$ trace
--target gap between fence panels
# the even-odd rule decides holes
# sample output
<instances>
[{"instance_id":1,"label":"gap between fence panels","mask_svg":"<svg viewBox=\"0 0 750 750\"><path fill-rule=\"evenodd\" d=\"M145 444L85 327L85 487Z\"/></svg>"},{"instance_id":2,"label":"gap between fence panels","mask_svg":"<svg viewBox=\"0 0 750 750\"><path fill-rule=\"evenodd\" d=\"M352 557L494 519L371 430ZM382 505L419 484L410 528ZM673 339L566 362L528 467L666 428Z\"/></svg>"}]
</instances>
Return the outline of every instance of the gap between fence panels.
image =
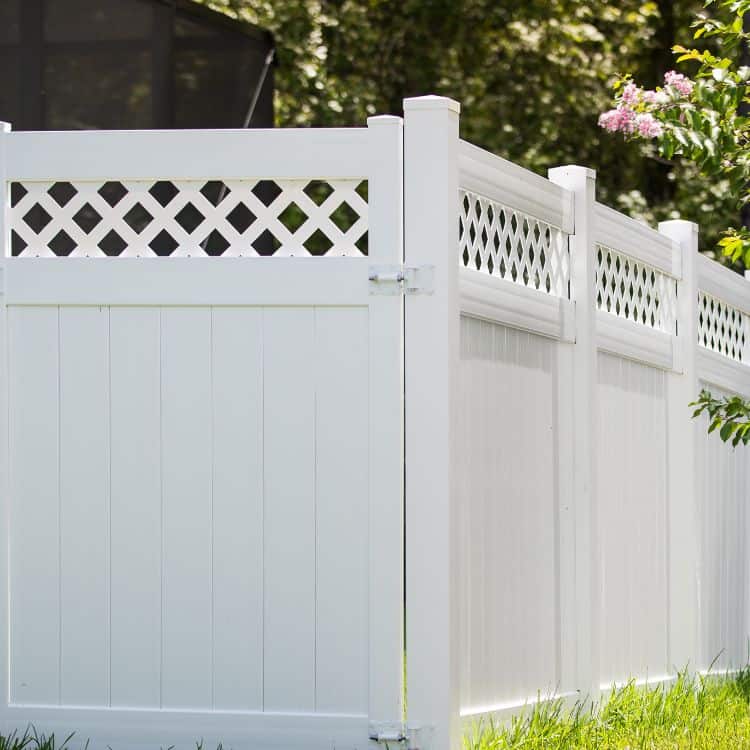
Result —
<instances>
[{"instance_id":1,"label":"gap between fence panels","mask_svg":"<svg viewBox=\"0 0 750 750\"><path fill-rule=\"evenodd\" d=\"M716 652L725 674L744 663L750 611L739 595L750 584L744 503L750 464L692 422L686 406L702 383L748 395L749 282L699 254L696 226L666 221L658 232L596 202L594 171L562 166L544 179L458 138L459 105L438 96L406 101L405 118L371 118L367 128L282 131L161 133L0 133L4 297L0 309L2 409L10 427L0 446L4 492L2 515L9 567L4 571L0 634L8 646L0 714L7 723L32 719L137 745L124 726L137 713L145 741L167 742L171 730L219 738L229 716L234 746L362 748L400 732L409 750L450 750L462 730L484 715L503 719L553 699L595 698L629 674L638 686L668 683L671 662L705 670ZM132 558L134 533L142 555Z\"/></svg>"}]
</instances>

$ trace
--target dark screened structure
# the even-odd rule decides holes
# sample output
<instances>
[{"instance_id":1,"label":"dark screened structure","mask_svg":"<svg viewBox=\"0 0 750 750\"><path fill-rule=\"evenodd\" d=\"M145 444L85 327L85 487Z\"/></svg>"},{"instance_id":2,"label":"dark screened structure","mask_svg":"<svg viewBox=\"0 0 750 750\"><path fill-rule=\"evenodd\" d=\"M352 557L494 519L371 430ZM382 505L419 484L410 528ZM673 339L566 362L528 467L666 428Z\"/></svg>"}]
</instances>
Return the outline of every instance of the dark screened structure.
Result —
<instances>
[{"instance_id":1,"label":"dark screened structure","mask_svg":"<svg viewBox=\"0 0 750 750\"><path fill-rule=\"evenodd\" d=\"M15 130L221 128L242 127L265 68L267 72L249 127L271 127L273 123L273 65L265 65L274 42L270 33L215 12L189 0L0 0L0 120L10 121Z\"/></svg>"}]
</instances>

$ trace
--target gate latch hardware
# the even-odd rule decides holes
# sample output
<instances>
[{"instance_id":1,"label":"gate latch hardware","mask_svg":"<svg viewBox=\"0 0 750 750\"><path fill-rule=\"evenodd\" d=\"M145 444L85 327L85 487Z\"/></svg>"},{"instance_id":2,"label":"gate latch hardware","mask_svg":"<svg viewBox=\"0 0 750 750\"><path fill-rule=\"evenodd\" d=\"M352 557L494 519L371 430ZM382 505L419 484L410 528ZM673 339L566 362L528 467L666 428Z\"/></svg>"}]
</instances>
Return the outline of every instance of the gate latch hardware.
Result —
<instances>
[{"instance_id":1,"label":"gate latch hardware","mask_svg":"<svg viewBox=\"0 0 750 750\"><path fill-rule=\"evenodd\" d=\"M390 296L404 294L408 295L423 294L432 294L434 290L434 266L429 265L414 267L395 265L372 265L369 270L369 294L374 295L381 295Z\"/></svg>"}]
</instances>

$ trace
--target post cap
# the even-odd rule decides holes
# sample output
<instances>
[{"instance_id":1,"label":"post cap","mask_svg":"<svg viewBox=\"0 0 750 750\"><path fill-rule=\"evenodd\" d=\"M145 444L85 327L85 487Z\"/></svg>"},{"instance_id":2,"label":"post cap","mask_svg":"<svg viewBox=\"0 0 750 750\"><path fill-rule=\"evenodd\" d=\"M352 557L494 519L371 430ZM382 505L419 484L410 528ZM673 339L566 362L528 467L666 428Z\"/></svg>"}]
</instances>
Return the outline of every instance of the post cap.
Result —
<instances>
[{"instance_id":1,"label":"post cap","mask_svg":"<svg viewBox=\"0 0 750 750\"><path fill-rule=\"evenodd\" d=\"M433 95L428 95L417 97L410 97L403 100L403 105L404 111L433 110L448 110L456 114L460 114L460 103L450 98Z\"/></svg>"},{"instance_id":2,"label":"post cap","mask_svg":"<svg viewBox=\"0 0 750 750\"><path fill-rule=\"evenodd\" d=\"M551 179L567 176L579 175L591 179L596 179L596 170L591 168L577 165L564 165L548 169L548 178Z\"/></svg>"},{"instance_id":3,"label":"post cap","mask_svg":"<svg viewBox=\"0 0 750 750\"><path fill-rule=\"evenodd\" d=\"M699 225L697 223L683 219L670 219L658 223L658 227L660 231L669 229L673 227L676 228L688 228L697 233L699 229Z\"/></svg>"},{"instance_id":4,"label":"post cap","mask_svg":"<svg viewBox=\"0 0 750 750\"><path fill-rule=\"evenodd\" d=\"M403 121L401 117L392 115L375 115L367 118L367 123L368 127L385 127L401 126Z\"/></svg>"}]
</instances>

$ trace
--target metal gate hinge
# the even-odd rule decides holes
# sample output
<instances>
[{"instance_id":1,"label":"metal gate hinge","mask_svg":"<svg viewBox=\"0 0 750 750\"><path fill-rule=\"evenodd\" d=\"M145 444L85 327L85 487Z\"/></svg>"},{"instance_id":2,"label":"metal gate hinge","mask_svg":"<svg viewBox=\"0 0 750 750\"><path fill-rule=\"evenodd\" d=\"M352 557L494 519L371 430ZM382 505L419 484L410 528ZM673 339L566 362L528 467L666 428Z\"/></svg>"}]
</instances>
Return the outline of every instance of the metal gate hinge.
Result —
<instances>
[{"instance_id":1,"label":"metal gate hinge","mask_svg":"<svg viewBox=\"0 0 750 750\"><path fill-rule=\"evenodd\" d=\"M379 743L404 743L407 739L403 723L395 723L370 723L369 736L370 740Z\"/></svg>"},{"instance_id":2,"label":"metal gate hinge","mask_svg":"<svg viewBox=\"0 0 750 750\"><path fill-rule=\"evenodd\" d=\"M369 729L369 736L370 740L379 744L397 746L404 750L430 750L432 735L432 727L407 725L400 722L385 722L383 723L371 723Z\"/></svg>"},{"instance_id":3,"label":"metal gate hinge","mask_svg":"<svg viewBox=\"0 0 750 750\"><path fill-rule=\"evenodd\" d=\"M395 265L372 265L369 270L369 294L374 295L399 295L432 294L434 290L434 266L428 265L415 267Z\"/></svg>"}]
</instances>

